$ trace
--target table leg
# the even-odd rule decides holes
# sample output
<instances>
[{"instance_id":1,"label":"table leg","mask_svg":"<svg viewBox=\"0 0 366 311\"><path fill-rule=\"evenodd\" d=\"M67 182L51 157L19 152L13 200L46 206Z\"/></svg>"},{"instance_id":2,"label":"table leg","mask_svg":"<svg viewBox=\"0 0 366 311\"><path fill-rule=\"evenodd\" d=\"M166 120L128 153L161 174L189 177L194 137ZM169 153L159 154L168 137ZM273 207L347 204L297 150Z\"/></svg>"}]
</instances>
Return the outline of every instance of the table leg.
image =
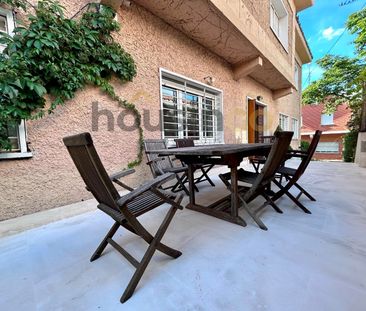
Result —
<instances>
[{"instance_id":1,"label":"table leg","mask_svg":"<svg viewBox=\"0 0 366 311\"><path fill-rule=\"evenodd\" d=\"M188 164L188 172L187 172L189 183L189 193L190 205L195 205L195 197L194 180L194 173L195 169L193 164Z\"/></svg>"},{"instance_id":2,"label":"table leg","mask_svg":"<svg viewBox=\"0 0 366 311\"><path fill-rule=\"evenodd\" d=\"M234 217L238 217L238 209L239 205L238 200L238 177L237 166L234 165L230 167L231 171L231 216Z\"/></svg>"},{"instance_id":3,"label":"table leg","mask_svg":"<svg viewBox=\"0 0 366 311\"><path fill-rule=\"evenodd\" d=\"M195 169L193 164L188 164L188 170L187 174L189 182L189 195L190 203L185 207L188 209L193 210L222 219L241 226L246 227L246 222L238 214L239 205L238 190L238 172L237 170L238 164L236 160L234 164L229 166L231 170L231 174L232 188L231 194L226 197L221 199L217 202L213 203L209 206L203 206L195 203L194 178L194 171ZM219 209L216 207L220 207L225 200L229 201L228 202L228 208L230 205L230 212Z\"/></svg>"}]
</instances>

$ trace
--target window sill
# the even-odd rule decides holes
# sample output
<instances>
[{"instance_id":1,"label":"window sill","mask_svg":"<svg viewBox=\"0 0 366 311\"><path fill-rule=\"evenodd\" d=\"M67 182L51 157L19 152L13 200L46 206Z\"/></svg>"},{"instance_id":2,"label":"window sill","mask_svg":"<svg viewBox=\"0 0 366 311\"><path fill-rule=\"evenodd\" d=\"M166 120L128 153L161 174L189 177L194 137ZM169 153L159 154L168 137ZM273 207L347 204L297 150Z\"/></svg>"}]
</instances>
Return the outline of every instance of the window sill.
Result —
<instances>
[{"instance_id":1,"label":"window sill","mask_svg":"<svg viewBox=\"0 0 366 311\"><path fill-rule=\"evenodd\" d=\"M15 152L13 153L9 152L7 153L0 153L0 160L13 159L24 159L33 157L33 156L32 152L22 152L24 153L19 152Z\"/></svg>"}]
</instances>

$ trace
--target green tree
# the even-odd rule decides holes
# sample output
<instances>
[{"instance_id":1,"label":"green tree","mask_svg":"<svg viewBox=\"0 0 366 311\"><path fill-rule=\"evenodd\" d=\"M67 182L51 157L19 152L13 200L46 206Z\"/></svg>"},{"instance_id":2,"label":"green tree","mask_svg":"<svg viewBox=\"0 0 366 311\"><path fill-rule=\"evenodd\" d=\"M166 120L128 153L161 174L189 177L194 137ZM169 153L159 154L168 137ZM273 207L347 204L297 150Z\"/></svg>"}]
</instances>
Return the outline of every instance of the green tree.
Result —
<instances>
[{"instance_id":1,"label":"green tree","mask_svg":"<svg viewBox=\"0 0 366 311\"><path fill-rule=\"evenodd\" d=\"M353 34L357 34L354 42L357 54L357 58L352 58L340 56L327 55L317 61L317 63L324 71L323 76L318 80L311 83L303 92L303 103L306 104L321 102L325 104L325 112L334 112L339 104L347 102L352 111L352 117L349 124L351 130L358 131L366 131L366 65L365 61L366 55L366 8L349 16L347 23L347 28Z\"/></svg>"},{"instance_id":2,"label":"green tree","mask_svg":"<svg viewBox=\"0 0 366 311\"><path fill-rule=\"evenodd\" d=\"M304 104L320 103L320 102L325 104L325 112L330 113L334 112L338 105L347 102L352 112L352 118L349 125L353 129L357 131L359 130L360 113L363 102L364 82L361 77L366 65L365 62L357 58L352 58L340 56L327 55L317 61L317 64L325 71L319 80L313 82L304 90L302 100Z\"/></svg>"},{"instance_id":3,"label":"green tree","mask_svg":"<svg viewBox=\"0 0 366 311\"><path fill-rule=\"evenodd\" d=\"M363 9L351 15L348 19L347 23L347 27L352 34L356 34L356 37L354 41L355 46L358 54L361 59L366 60L366 6ZM366 71L365 65L359 76L359 80L363 87L362 92L362 99L363 103L362 107L360 127L360 131L366 132Z\"/></svg>"},{"instance_id":4,"label":"green tree","mask_svg":"<svg viewBox=\"0 0 366 311\"><path fill-rule=\"evenodd\" d=\"M357 36L355 40L354 41L355 46L358 53L361 57L366 58L366 6L365 8L349 16L347 23L347 27L352 34L356 34Z\"/></svg>"}]
</instances>

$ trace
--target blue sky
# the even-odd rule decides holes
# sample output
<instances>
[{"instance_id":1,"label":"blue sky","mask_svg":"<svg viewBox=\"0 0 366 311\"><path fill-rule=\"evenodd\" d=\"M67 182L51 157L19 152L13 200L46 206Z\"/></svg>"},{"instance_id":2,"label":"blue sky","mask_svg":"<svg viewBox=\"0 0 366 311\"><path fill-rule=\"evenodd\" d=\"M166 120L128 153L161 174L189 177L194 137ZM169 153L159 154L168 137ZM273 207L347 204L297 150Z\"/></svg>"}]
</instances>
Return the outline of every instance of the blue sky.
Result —
<instances>
[{"instance_id":1,"label":"blue sky","mask_svg":"<svg viewBox=\"0 0 366 311\"><path fill-rule=\"evenodd\" d=\"M299 13L300 21L304 32L314 57L313 62L309 65L303 65L303 88L305 89L309 83L309 68L311 73L310 80L313 81L321 77L322 71L316 63L316 60L324 56L335 43L338 40L337 44L332 48L330 54L349 56L354 56L353 38L345 28L345 24L349 15L361 9L366 4L366 0L314 0L315 5ZM340 6L341 3L349 3L348 5Z\"/></svg>"}]
</instances>

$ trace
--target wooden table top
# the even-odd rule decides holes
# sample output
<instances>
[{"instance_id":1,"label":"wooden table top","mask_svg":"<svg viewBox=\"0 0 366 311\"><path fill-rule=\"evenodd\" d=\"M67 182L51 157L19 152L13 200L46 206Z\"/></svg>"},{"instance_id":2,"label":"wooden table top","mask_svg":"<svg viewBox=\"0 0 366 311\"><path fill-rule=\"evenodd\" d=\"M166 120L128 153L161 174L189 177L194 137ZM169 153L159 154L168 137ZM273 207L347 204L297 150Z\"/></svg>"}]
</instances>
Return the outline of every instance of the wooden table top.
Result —
<instances>
[{"instance_id":1,"label":"wooden table top","mask_svg":"<svg viewBox=\"0 0 366 311\"><path fill-rule=\"evenodd\" d=\"M250 152L263 151L269 150L273 144L267 143L253 143L249 144L227 144L205 145L201 145L193 147L187 147L166 149L154 150L148 152L158 154L162 156L166 155L185 156L221 156L233 154Z\"/></svg>"}]
</instances>

